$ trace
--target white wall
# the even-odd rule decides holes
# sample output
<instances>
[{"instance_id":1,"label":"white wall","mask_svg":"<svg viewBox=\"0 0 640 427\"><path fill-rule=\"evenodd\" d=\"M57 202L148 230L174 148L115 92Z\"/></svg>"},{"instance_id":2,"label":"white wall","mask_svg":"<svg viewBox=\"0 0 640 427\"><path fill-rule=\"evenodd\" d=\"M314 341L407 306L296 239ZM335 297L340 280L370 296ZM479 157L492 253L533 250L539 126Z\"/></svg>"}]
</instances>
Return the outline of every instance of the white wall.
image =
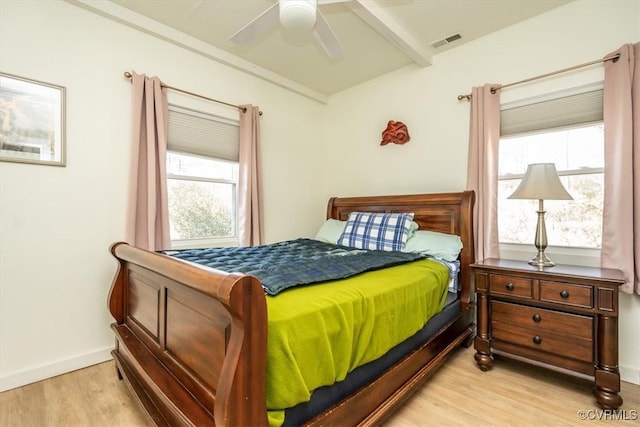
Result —
<instances>
[{"instance_id":1,"label":"white wall","mask_svg":"<svg viewBox=\"0 0 640 427\"><path fill-rule=\"evenodd\" d=\"M332 171L327 177L324 195L392 194L443 191L458 191L465 188L469 118L469 103L457 100L457 95L470 93L472 87L488 83L507 83L601 58L623 44L640 41L640 1L575 1L537 17L435 56L433 66L422 69L411 66L342 92L330 98L324 140L329 149ZM620 299L621 314L619 339L621 372L623 379L640 384L640 298L623 294ZM506 89L501 94L502 103L550 92L600 81L603 77L603 67L599 65L528 84ZM412 141L403 146L379 146L380 136L388 120L399 120L407 124Z\"/></svg>"},{"instance_id":2,"label":"white wall","mask_svg":"<svg viewBox=\"0 0 640 427\"><path fill-rule=\"evenodd\" d=\"M165 83L234 103L254 103L266 113L261 119L265 189L266 238L269 242L313 234L323 219L326 199L335 195L389 194L462 190L465 186L469 106L455 97L485 82L509 82L600 57L624 43L640 39L638 2L576 2L516 26L436 56L434 65L425 69L409 67L332 97L326 106L64 2L56 1L0 1L0 71L67 86L67 168L0 163L0 391L104 360L113 344L106 298L116 268L107 247L124 236L124 218L129 158L130 86L122 75L127 69L160 77ZM621 298L620 359L624 376L640 381L639 298ZM524 97L559 87L602 79L598 69L504 92L503 99ZM380 134L390 119L407 122L413 140L405 146L379 147ZM170 93L169 100L234 118L233 110Z\"/></svg>"},{"instance_id":3,"label":"white wall","mask_svg":"<svg viewBox=\"0 0 640 427\"><path fill-rule=\"evenodd\" d=\"M264 81L61 1L1 1L0 6L0 71L65 86L66 91L67 168L0 162L0 390L9 388L108 359L114 337L108 326L112 321L106 307L107 295L115 270L115 263L108 251L110 243L123 239L129 162L130 130L130 84L123 78L123 72L129 70L158 76L168 84L236 104L253 103L264 111L261 123L264 175L266 240L275 241L309 234L323 217L326 200L319 199L322 165L308 160L321 156L320 126L326 106ZM237 110L170 93L169 100L237 119Z\"/></svg>"}]
</instances>

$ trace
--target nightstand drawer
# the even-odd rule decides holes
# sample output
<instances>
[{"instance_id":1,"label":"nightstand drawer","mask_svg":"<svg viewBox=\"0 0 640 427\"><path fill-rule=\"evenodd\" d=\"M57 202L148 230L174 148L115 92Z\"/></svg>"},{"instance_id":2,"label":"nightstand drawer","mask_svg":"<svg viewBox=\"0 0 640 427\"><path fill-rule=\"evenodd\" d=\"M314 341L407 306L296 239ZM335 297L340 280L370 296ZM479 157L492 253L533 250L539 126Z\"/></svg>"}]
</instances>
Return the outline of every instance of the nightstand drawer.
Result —
<instances>
[{"instance_id":1,"label":"nightstand drawer","mask_svg":"<svg viewBox=\"0 0 640 427\"><path fill-rule=\"evenodd\" d=\"M546 330L524 327L492 320L492 337L496 340L507 342L550 353L587 362L593 361L593 340L570 335L553 333Z\"/></svg>"},{"instance_id":2,"label":"nightstand drawer","mask_svg":"<svg viewBox=\"0 0 640 427\"><path fill-rule=\"evenodd\" d=\"M495 275L491 274L489 279L490 291L493 294L511 296L530 299L533 297L532 291L533 287L532 284L532 280L523 278L503 275Z\"/></svg>"},{"instance_id":3,"label":"nightstand drawer","mask_svg":"<svg viewBox=\"0 0 640 427\"><path fill-rule=\"evenodd\" d=\"M540 281L540 300L542 301L558 303L572 306L588 308L593 308L593 288L589 286L570 284L560 282L544 281Z\"/></svg>"},{"instance_id":4,"label":"nightstand drawer","mask_svg":"<svg viewBox=\"0 0 640 427\"><path fill-rule=\"evenodd\" d=\"M584 316L527 306L498 301L492 301L491 305L492 319L498 322L509 323L530 328L561 334L575 335L587 339L592 340L593 336L593 318L588 316Z\"/></svg>"}]
</instances>

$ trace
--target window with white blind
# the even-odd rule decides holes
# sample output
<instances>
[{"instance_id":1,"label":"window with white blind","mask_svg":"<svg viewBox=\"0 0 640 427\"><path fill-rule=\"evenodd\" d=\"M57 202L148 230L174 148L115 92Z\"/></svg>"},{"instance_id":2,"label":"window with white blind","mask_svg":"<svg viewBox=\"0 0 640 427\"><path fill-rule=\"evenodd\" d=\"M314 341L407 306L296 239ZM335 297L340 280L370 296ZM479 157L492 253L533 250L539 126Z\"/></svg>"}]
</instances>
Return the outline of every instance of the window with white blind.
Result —
<instances>
[{"instance_id":1,"label":"window with white blind","mask_svg":"<svg viewBox=\"0 0 640 427\"><path fill-rule=\"evenodd\" d=\"M498 218L499 238L500 244L532 244L535 233L538 201L532 200L507 200L521 181L529 163L554 163L564 186L573 197L574 201L545 201L547 235L549 245L577 248L601 248L601 243L604 179L604 130L602 114L602 85L580 88L514 104L501 106L501 136L499 146L498 194Z\"/></svg>"},{"instance_id":2,"label":"window with white blind","mask_svg":"<svg viewBox=\"0 0 640 427\"><path fill-rule=\"evenodd\" d=\"M169 105L169 126L167 164L167 179L171 244L175 248L237 245L236 213L237 209L238 159L239 135L238 122L198 111Z\"/></svg>"}]
</instances>

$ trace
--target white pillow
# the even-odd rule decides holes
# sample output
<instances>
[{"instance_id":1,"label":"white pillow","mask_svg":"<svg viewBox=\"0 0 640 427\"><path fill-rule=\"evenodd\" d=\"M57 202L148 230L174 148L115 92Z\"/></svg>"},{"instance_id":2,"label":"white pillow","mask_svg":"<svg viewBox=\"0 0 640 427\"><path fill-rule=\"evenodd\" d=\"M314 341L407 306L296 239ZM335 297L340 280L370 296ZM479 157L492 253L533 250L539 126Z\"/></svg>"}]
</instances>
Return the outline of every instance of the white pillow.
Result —
<instances>
[{"instance_id":1,"label":"white pillow","mask_svg":"<svg viewBox=\"0 0 640 427\"><path fill-rule=\"evenodd\" d=\"M336 244L339 238L342 234L344 230L346 225L346 221L341 221L333 219L327 219L322 225L315 236L315 240L317 240L329 243Z\"/></svg>"},{"instance_id":2,"label":"white pillow","mask_svg":"<svg viewBox=\"0 0 640 427\"><path fill-rule=\"evenodd\" d=\"M463 246L460 237L457 235L435 232L424 230L417 230L412 237L408 239L405 247L402 251L407 252L418 252L423 253L448 261L456 261Z\"/></svg>"},{"instance_id":3,"label":"white pillow","mask_svg":"<svg viewBox=\"0 0 640 427\"><path fill-rule=\"evenodd\" d=\"M409 230L408 237L406 238L411 238L414 234L419 228L419 224L414 221L411 221L409 224Z\"/></svg>"}]
</instances>

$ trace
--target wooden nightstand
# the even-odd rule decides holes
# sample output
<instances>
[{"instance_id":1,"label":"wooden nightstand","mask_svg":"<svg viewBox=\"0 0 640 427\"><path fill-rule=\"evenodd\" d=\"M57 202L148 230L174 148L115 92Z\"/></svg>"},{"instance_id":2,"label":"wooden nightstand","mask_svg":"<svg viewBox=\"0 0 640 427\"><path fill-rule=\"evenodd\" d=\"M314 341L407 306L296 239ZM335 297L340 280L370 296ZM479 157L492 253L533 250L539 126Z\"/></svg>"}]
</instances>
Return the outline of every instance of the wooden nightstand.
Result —
<instances>
[{"instance_id":1,"label":"wooden nightstand","mask_svg":"<svg viewBox=\"0 0 640 427\"><path fill-rule=\"evenodd\" d=\"M486 259L471 266L477 297L477 335L474 342L475 359L480 369L485 371L491 368L493 361L493 353L591 378L595 381L594 394L599 405L606 409L617 409L622 403L618 365L618 286L624 283L623 273L618 270L564 265L558 265L540 270L524 261L497 259Z\"/></svg>"}]
</instances>

